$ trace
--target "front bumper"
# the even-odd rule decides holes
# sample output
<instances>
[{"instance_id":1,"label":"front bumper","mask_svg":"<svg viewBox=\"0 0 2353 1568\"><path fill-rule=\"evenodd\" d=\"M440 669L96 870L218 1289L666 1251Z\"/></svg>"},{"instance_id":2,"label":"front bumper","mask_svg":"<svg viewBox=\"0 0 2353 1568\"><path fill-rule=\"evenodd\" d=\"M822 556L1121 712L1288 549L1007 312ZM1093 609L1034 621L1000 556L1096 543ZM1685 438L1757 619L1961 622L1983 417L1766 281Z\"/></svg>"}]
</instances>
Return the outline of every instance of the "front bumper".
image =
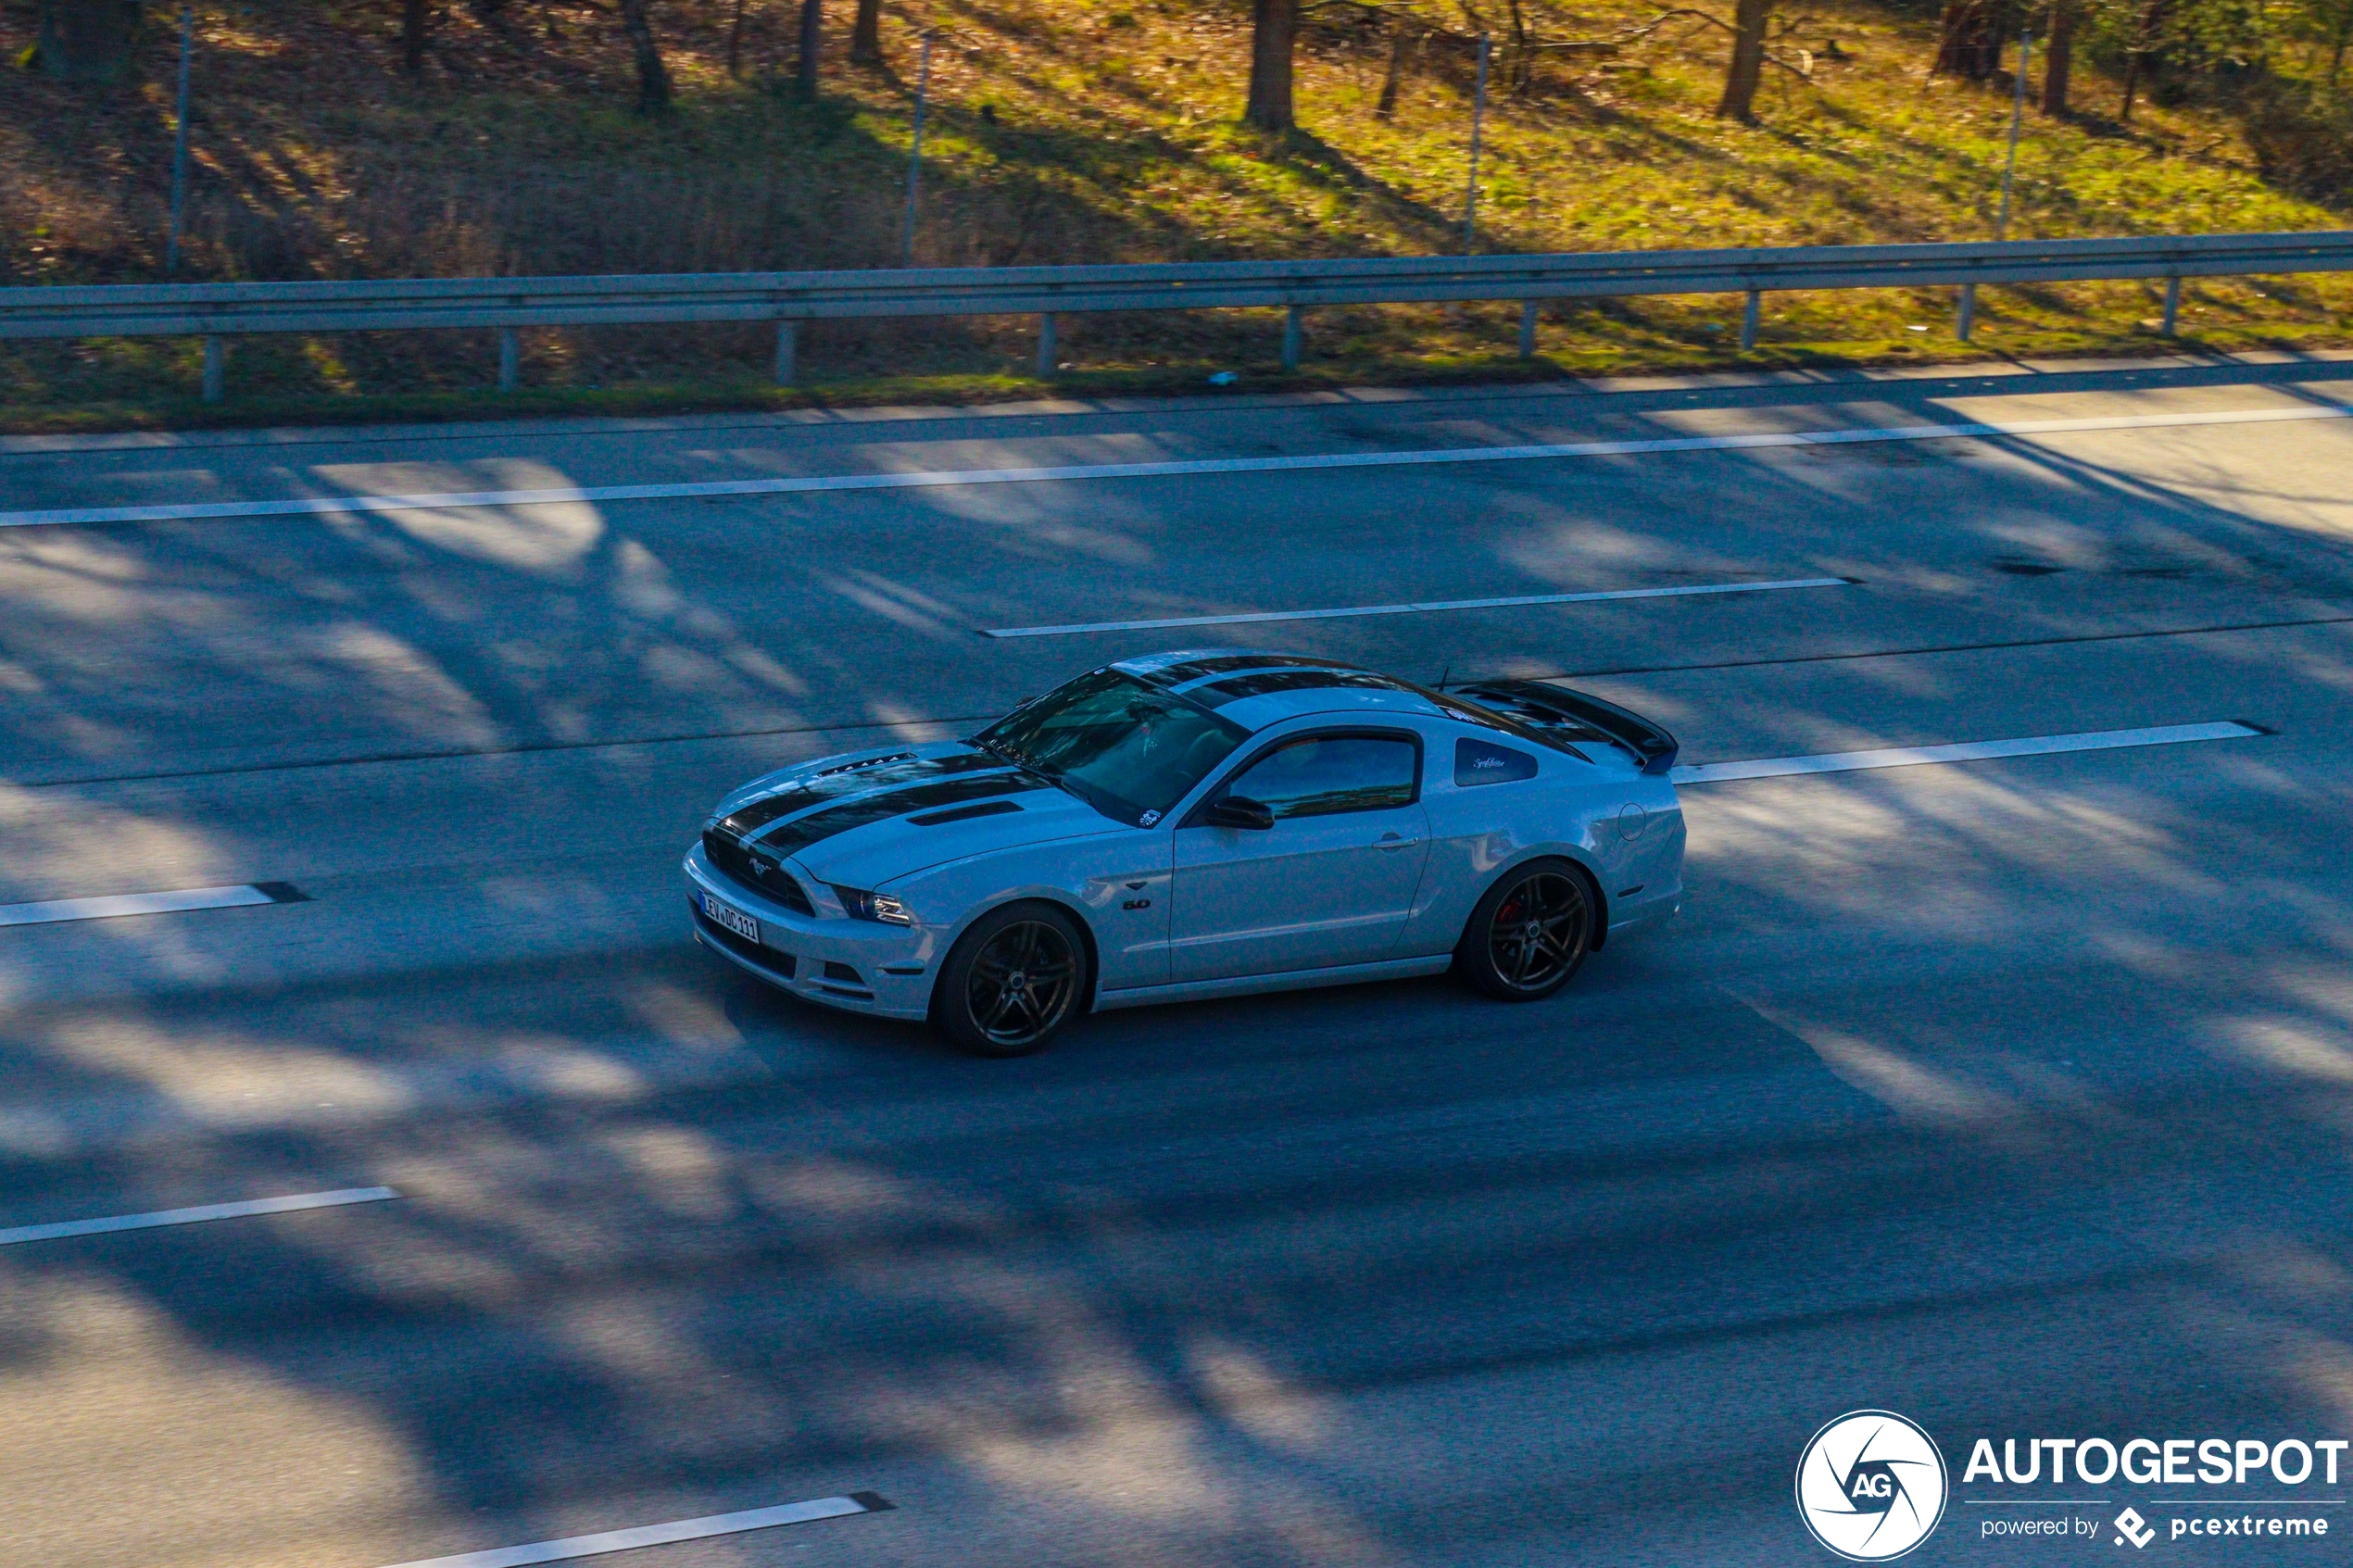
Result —
<instances>
[{"instance_id":1,"label":"front bumper","mask_svg":"<svg viewBox=\"0 0 2353 1568\"><path fill-rule=\"evenodd\" d=\"M926 1019L932 985L945 948L935 927L900 926L824 911L813 917L798 914L715 872L698 843L682 861L694 936L708 949L763 982L812 1001L853 1012L905 1020ZM757 944L711 922L700 905L705 893L757 920L761 938Z\"/></svg>"}]
</instances>

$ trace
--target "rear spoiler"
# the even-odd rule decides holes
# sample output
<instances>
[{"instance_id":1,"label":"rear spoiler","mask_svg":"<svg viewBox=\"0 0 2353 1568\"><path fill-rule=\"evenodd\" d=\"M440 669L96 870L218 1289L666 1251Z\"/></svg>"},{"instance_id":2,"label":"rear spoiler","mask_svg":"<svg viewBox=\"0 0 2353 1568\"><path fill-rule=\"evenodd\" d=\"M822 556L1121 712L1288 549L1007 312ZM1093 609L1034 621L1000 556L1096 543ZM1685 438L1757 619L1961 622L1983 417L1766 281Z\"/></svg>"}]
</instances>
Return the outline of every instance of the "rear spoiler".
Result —
<instances>
[{"instance_id":1,"label":"rear spoiler","mask_svg":"<svg viewBox=\"0 0 2353 1568\"><path fill-rule=\"evenodd\" d=\"M1680 747L1674 735L1637 714L1589 694L1538 681L1508 679L1482 682L1453 689L1453 693L1511 716L1540 730L1568 739L1583 739L1613 744L1633 754L1645 774L1666 776L1674 765Z\"/></svg>"}]
</instances>

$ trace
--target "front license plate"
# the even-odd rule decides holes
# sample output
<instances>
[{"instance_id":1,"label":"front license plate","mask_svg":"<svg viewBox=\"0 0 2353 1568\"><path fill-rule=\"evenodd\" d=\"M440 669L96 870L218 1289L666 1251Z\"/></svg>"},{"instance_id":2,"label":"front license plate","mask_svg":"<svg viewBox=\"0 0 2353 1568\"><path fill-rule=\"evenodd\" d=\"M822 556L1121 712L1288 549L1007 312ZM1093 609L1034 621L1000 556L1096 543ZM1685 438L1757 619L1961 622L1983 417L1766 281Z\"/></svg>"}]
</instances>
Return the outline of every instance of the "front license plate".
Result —
<instances>
[{"instance_id":1,"label":"front license plate","mask_svg":"<svg viewBox=\"0 0 2353 1568\"><path fill-rule=\"evenodd\" d=\"M718 925L756 944L761 940L759 922L754 918L704 893L700 901L706 916Z\"/></svg>"}]
</instances>

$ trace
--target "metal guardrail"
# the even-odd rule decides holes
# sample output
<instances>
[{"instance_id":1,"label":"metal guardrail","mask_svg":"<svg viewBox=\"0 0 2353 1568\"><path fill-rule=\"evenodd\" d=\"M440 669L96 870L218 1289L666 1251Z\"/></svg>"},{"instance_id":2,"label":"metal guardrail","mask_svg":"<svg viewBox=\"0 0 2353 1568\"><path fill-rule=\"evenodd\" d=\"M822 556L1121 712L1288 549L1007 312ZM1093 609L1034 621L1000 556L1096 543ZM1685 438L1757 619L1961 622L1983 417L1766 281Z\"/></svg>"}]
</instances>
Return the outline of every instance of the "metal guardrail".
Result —
<instances>
[{"instance_id":1,"label":"metal guardrail","mask_svg":"<svg viewBox=\"0 0 2353 1568\"><path fill-rule=\"evenodd\" d=\"M1303 345L1302 313L1312 307L1495 300L1522 301L1521 353L1533 353L1536 306L1548 300L1680 294L1745 294L1742 346L1753 347L1766 292L1957 285L1968 297L1980 285L2165 277L2164 332L2174 332L2182 279L2353 270L2353 231L1857 246L1062 267L0 288L0 338L198 335L206 340L206 396L220 395L223 336L260 332L329 332L488 327L499 334L501 388L518 381L518 328L745 321L778 322L777 377L793 379L798 324L824 319L1033 314L1041 318L1039 370L1053 370L1058 313L1285 307L1284 367L1295 370Z\"/></svg>"}]
</instances>

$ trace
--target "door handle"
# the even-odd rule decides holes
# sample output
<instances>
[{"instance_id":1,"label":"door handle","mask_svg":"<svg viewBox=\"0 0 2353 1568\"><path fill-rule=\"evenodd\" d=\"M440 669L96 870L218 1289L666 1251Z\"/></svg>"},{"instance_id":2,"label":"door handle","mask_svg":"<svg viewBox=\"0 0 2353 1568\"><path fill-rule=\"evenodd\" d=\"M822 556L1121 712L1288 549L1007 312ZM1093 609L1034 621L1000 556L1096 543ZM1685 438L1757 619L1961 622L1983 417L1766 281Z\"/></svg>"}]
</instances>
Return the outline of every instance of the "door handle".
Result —
<instances>
[{"instance_id":1,"label":"door handle","mask_svg":"<svg viewBox=\"0 0 2353 1568\"><path fill-rule=\"evenodd\" d=\"M1392 830L1384 834L1374 847L1385 850L1392 850L1405 847L1419 841L1407 838Z\"/></svg>"}]
</instances>

